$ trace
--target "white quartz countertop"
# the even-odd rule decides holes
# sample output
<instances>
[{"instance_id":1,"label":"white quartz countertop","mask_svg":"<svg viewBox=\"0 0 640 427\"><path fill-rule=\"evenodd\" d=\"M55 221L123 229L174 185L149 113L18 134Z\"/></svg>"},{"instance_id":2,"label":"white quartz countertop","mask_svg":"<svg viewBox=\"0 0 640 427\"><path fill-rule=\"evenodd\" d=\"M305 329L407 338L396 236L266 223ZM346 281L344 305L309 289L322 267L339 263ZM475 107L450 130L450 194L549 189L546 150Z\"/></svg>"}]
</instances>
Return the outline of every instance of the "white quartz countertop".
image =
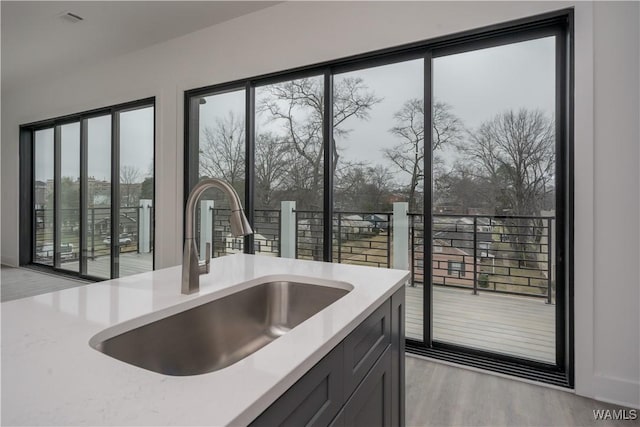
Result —
<instances>
[{"instance_id":1,"label":"white quartz countertop","mask_svg":"<svg viewBox=\"0 0 640 427\"><path fill-rule=\"evenodd\" d=\"M209 425L246 425L254 419L343 339L378 306L404 284L410 274L406 271L238 254L212 260L211 274L200 276L200 292L189 296L180 294L181 267L175 267L23 299L2 303L2 408L2 425ZM174 313L249 287L264 276L299 276L313 278L320 284L330 281L339 281L338 287L353 286L353 290L336 302L248 357L224 369L201 375L177 377L156 373L114 359L90 347L88 342L93 336L110 327L155 312Z\"/></svg>"}]
</instances>

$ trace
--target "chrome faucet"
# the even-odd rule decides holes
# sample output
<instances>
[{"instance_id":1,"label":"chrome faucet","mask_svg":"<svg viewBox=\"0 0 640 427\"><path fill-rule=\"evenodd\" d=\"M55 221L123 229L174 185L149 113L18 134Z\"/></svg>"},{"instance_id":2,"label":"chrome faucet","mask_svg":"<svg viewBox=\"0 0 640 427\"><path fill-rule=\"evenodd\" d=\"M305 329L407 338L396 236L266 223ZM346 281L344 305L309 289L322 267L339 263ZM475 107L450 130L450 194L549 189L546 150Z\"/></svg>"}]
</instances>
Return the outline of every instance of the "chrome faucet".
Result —
<instances>
[{"instance_id":1,"label":"chrome faucet","mask_svg":"<svg viewBox=\"0 0 640 427\"><path fill-rule=\"evenodd\" d=\"M199 291L199 274L210 273L210 268L211 248L210 243L206 243L206 254L204 264L200 263L194 235L194 231L195 211L197 202L201 195L209 188L216 188L222 191L229 200L231 209L230 223L231 233L236 237L252 234L253 231L242 209L241 203L238 195L231 185L217 178L206 178L197 183L190 193L187 201L185 213L185 236L182 266L182 294L191 294Z\"/></svg>"}]
</instances>

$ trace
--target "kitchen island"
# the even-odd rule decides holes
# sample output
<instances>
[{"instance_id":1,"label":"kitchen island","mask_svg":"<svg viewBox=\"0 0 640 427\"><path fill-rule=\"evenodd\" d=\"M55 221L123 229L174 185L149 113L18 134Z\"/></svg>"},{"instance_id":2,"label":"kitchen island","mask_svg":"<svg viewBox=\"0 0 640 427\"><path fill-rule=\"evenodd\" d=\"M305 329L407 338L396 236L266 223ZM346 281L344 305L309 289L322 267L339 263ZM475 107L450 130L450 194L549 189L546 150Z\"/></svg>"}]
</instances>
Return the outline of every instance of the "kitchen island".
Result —
<instances>
[{"instance_id":1,"label":"kitchen island","mask_svg":"<svg viewBox=\"0 0 640 427\"><path fill-rule=\"evenodd\" d=\"M330 353L401 288L409 277L406 271L363 267L239 254L211 260L211 273L200 276L200 293L184 296L180 292L181 267L174 267L120 279L97 283L2 304L2 424L11 425L246 425L255 420ZM89 340L106 329L126 322L130 325L148 314L169 315L250 287L266 276L273 280L283 277L302 277L321 284L333 282L351 291L337 301L261 349L230 366L210 373L188 376L173 376L156 373L119 361L96 350L89 345Z\"/></svg>"}]
</instances>

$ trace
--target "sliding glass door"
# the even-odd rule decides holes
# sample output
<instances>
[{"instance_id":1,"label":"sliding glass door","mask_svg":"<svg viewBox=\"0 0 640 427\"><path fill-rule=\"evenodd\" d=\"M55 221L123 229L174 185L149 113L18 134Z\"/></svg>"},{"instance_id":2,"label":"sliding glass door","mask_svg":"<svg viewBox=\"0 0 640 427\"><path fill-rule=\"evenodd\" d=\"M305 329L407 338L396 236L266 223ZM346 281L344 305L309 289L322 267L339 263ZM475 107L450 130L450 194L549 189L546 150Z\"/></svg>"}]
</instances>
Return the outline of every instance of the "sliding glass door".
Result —
<instances>
[{"instance_id":1,"label":"sliding glass door","mask_svg":"<svg viewBox=\"0 0 640 427\"><path fill-rule=\"evenodd\" d=\"M216 165L211 174L225 178L232 169L219 167L222 153L245 153L236 159L244 165L245 208L258 234L249 239L235 241L220 255L240 252L368 266L409 270L405 307L407 348L416 353L497 368L503 364L537 370L549 376L568 371L571 359L569 281L571 193L570 63L570 14L560 13L542 19L481 30L299 69L188 91L188 134L185 193L199 180L204 165ZM217 229L214 221L202 221L201 239ZM236 107L244 113L242 122L230 120Z\"/></svg>"},{"instance_id":2,"label":"sliding glass door","mask_svg":"<svg viewBox=\"0 0 640 427\"><path fill-rule=\"evenodd\" d=\"M432 61L432 201L431 250L432 340L438 342L552 364L556 363L556 305L555 291L556 277L553 249L556 239L556 173L558 141L556 133L556 36L551 36L451 54L435 55Z\"/></svg>"},{"instance_id":3,"label":"sliding glass door","mask_svg":"<svg viewBox=\"0 0 640 427\"><path fill-rule=\"evenodd\" d=\"M153 270L154 148L154 100L144 101L49 121L45 124L28 125L21 128L25 142L31 144L33 160L31 167L31 191L33 203L28 214L33 219L31 240L27 244L33 248L29 262L71 274L98 279L109 279Z\"/></svg>"}]
</instances>

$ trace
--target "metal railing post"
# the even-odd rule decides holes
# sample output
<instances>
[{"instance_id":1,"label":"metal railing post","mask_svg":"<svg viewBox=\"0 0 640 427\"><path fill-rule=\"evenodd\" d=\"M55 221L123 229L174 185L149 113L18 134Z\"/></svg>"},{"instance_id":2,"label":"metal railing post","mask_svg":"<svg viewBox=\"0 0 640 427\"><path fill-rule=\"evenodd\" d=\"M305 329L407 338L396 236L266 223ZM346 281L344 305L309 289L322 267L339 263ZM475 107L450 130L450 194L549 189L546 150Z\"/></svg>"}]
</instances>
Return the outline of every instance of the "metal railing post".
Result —
<instances>
[{"instance_id":1,"label":"metal railing post","mask_svg":"<svg viewBox=\"0 0 640 427\"><path fill-rule=\"evenodd\" d=\"M296 201L282 201L280 211L280 256L284 258L297 258L298 236L298 216L296 212Z\"/></svg>"},{"instance_id":2,"label":"metal railing post","mask_svg":"<svg viewBox=\"0 0 640 427\"><path fill-rule=\"evenodd\" d=\"M299 222L299 217L296 212L294 216L294 223L295 227L294 234L294 258L298 260L298 256L299 250L298 252L299 242L299 230L298 232L299 227L298 220Z\"/></svg>"},{"instance_id":3,"label":"metal railing post","mask_svg":"<svg viewBox=\"0 0 640 427\"><path fill-rule=\"evenodd\" d=\"M91 241L92 245L91 252L91 259L95 261L95 207L91 207L91 222L92 226Z\"/></svg>"},{"instance_id":4,"label":"metal railing post","mask_svg":"<svg viewBox=\"0 0 640 427\"><path fill-rule=\"evenodd\" d=\"M409 262L408 258L409 254L409 227L408 204L407 202L395 202L393 205L393 229L394 233L393 238L393 267L397 269L409 270Z\"/></svg>"},{"instance_id":5,"label":"metal railing post","mask_svg":"<svg viewBox=\"0 0 640 427\"><path fill-rule=\"evenodd\" d=\"M474 216L473 219L473 294L476 295L478 294L477 289L477 216Z\"/></svg>"},{"instance_id":6,"label":"metal railing post","mask_svg":"<svg viewBox=\"0 0 640 427\"><path fill-rule=\"evenodd\" d=\"M411 259L410 264L411 278L410 287L416 287L415 274L415 237L416 233L415 226L415 216L410 216L410 226L409 230L410 236L410 247ZM424 274L424 265L425 265L423 256L423 276Z\"/></svg>"},{"instance_id":7,"label":"metal railing post","mask_svg":"<svg viewBox=\"0 0 640 427\"><path fill-rule=\"evenodd\" d=\"M211 250L212 258L216 257L215 253L216 253L215 236L216 214L216 210L214 206L211 206L211 215L212 233L211 246Z\"/></svg>"},{"instance_id":8,"label":"metal railing post","mask_svg":"<svg viewBox=\"0 0 640 427\"><path fill-rule=\"evenodd\" d=\"M140 223L141 215L141 211L144 207L140 205L137 210L137 215L136 226L137 224L136 239L137 253L140 254L140 235L141 230Z\"/></svg>"},{"instance_id":9,"label":"metal railing post","mask_svg":"<svg viewBox=\"0 0 640 427\"><path fill-rule=\"evenodd\" d=\"M387 268L391 268L391 256L392 258L391 251L391 239L390 230L391 218L391 214L387 214L387 264Z\"/></svg>"},{"instance_id":10,"label":"metal railing post","mask_svg":"<svg viewBox=\"0 0 640 427\"><path fill-rule=\"evenodd\" d=\"M550 304L552 303L552 242L551 237L552 239L551 226L551 218L548 218L547 221L547 295L547 303Z\"/></svg>"},{"instance_id":11,"label":"metal railing post","mask_svg":"<svg viewBox=\"0 0 640 427\"><path fill-rule=\"evenodd\" d=\"M282 221L281 223L282 214L281 210L277 212L278 233L278 247L277 256L280 257L282 256Z\"/></svg>"},{"instance_id":12,"label":"metal railing post","mask_svg":"<svg viewBox=\"0 0 640 427\"><path fill-rule=\"evenodd\" d=\"M337 212L338 232L337 242L338 248L338 263L342 262L341 261L341 254L342 250L341 245L342 245L341 232L341 212Z\"/></svg>"}]
</instances>

